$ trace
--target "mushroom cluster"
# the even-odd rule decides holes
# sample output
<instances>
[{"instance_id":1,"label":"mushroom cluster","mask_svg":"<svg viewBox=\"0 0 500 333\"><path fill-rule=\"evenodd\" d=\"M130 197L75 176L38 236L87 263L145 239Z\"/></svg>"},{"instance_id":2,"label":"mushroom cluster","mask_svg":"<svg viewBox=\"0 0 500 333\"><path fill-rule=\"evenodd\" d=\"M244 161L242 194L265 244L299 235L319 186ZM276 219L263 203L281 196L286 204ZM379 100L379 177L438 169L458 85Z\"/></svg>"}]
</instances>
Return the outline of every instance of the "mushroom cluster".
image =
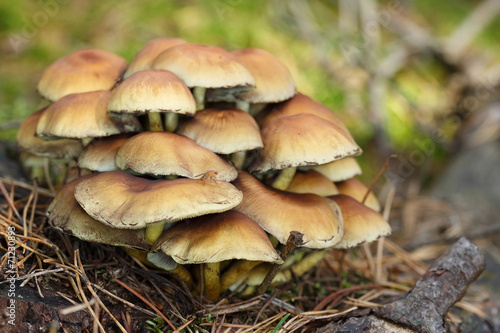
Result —
<instances>
[{"instance_id":1,"label":"mushroom cluster","mask_svg":"<svg viewBox=\"0 0 500 333\"><path fill-rule=\"evenodd\" d=\"M87 241L104 243L123 247L146 263L178 274L195 293L202 293L213 302L226 290L247 286L245 292L250 293L272 266L282 265L272 283L277 284L307 271L319 262L328 250L350 248L391 233L390 226L378 212L380 208L372 193L363 204L368 188L355 178L362 171L354 158L362 152L346 127L332 111L304 94L296 93L295 83L287 67L278 59L264 50L254 49L227 51L218 47L189 43L180 39L160 38L148 42L128 65L124 59L107 51L89 49L78 51L56 61L45 70L38 85L38 92L53 104L32 114L22 125L18 135L18 144L23 151L47 159L63 161L66 166L77 165L76 171L60 177L58 192L47 211L48 220L53 227ZM285 262L280 254L292 233L301 234L301 241Z\"/></svg>"}]
</instances>

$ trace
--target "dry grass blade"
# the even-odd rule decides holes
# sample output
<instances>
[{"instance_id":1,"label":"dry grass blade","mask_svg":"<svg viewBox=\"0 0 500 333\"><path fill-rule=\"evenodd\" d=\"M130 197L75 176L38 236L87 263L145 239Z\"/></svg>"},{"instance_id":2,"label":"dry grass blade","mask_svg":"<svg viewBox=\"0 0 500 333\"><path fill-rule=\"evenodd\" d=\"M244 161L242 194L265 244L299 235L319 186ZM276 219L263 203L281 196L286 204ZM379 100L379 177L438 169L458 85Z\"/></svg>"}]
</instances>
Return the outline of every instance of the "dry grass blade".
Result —
<instances>
[{"instance_id":1,"label":"dry grass blade","mask_svg":"<svg viewBox=\"0 0 500 333\"><path fill-rule=\"evenodd\" d=\"M175 331L177 329L163 313L155 306L136 291L132 288L123 282L116 278L112 280L117 283L126 289L140 299L149 306Z\"/></svg>"}]
</instances>

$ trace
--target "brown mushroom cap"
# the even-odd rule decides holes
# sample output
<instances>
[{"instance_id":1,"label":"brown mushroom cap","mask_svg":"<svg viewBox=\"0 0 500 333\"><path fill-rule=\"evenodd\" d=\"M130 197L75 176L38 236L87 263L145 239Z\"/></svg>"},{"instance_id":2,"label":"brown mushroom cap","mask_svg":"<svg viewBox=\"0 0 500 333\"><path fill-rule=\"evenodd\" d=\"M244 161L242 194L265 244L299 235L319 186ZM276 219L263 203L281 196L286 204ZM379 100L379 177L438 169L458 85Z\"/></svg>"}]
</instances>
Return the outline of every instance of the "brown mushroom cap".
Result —
<instances>
[{"instance_id":1,"label":"brown mushroom cap","mask_svg":"<svg viewBox=\"0 0 500 333\"><path fill-rule=\"evenodd\" d=\"M196 113L195 117L186 120L177 128L177 133L188 137L195 141L199 145L219 154L229 154L240 151L245 151L264 147L262 141L259 128L252 116L242 110L236 109L225 109L221 110L215 109L206 109Z\"/></svg>"},{"instance_id":2,"label":"brown mushroom cap","mask_svg":"<svg viewBox=\"0 0 500 333\"><path fill-rule=\"evenodd\" d=\"M118 151L122 144L130 138L130 136L122 135L117 136L113 136L96 139L89 143L83 150L78 159L78 166L81 168L85 168L94 171L103 172L108 171L119 170L115 163L115 158Z\"/></svg>"},{"instance_id":3,"label":"brown mushroom cap","mask_svg":"<svg viewBox=\"0 0 500 333\"><path fill-rule=\"evenodd\" d=\"M229 183L214 180L209 182L203 182L199 180L184 179L166 180L150 180L137 177L121 171L103 172L94 177L85 180L78 184L75 190L75 197L85 211L94 218L110 226L126 229L140 229L152 224L163 222L175 222L182 219L229 210L238 204L242 198L242 193Z\"/></svg>"},{"instance_id":4,"label":"brown mushroom cap","mask_svg":"<svg viewBox=\"0 0 500 333\"><path fill-rule=\"evenodd\" d=\"M329 196L334 195L339 193L334 183L329 180L328 178L317 172L313 170L309 170L307 171L298 171L296 172L292 181L286 190L286 191L296 193L312 193L321 196Z\"/></svg>"},{"instance_id":5,"label":"brown mushroom cap","mask_svg":"<svg viewBox=\"0 0 500 333\"><path fill-rule=\"evenodd\" d=\"M109 112L118 113L133 113L131 114L154 112L170 112L193 115L196 111L196 107L194 98L187 86L174 74L165 70L144 70L135 73L123 81L114 89L107 108Z\"/></svg>"},{"instance_id":6,"label":"brown mushroom cap","mask_svg":"<svg viewBox=\"0 0 500 333\"><path fill-rule=\"evenodd\" d=\"M320 173L325 176L330 180L334 182L337 182L345 180L361 174L362 171L358 163L354 157L345 157L345 158L328 163L310 167L314 170Z\"/></svg>"},{"instance_id":7,"label":"brown mushroom cap","mask_svg":"<svg viewBox=\"0 0 500 333\"><path fill-rule=\"evenodd\" d=\"M344 220L344 234L340 242L333 247L344 249L354 247L360 244L373 241L380 237L388 235L391 233L391 228L387 221L377 212L354 199L346 195L340 195L328 197L336 202L340 206Z\"/></svg>"},{"instance_id":8,"label":"brown mushroom cap","mask_svg":"<svg viewBox=\"0 0 500 333\"><path fill-rule=\"evenodd\" d=\"M56 159L69 159L77 157L81 152L83 148L82 140L69 139L51 140L45 140L39 137L35 136L37 126L40 118L45 109L45 108L36 111L25 119L21 125L17 134L17 143L21 149L38 156L48 157Z\"/></svg>"},{"instance_id":9,"label":"brown mushroom cap","mask_svg":"<svg viewBox=\"0 0 500 333\"><path fill-rule=\"evenodd\" d=\"M242 87L248 87L255 86L255 81L248 69L238 62L235 57L225 50L219 47L189 43L185 43L170 48L160 54L153 63L153 68L169 70L175 74L189 87L221 88Z\"/></svg>"},{"instance_id":10,"label":"brown mushroom cap","mask_svg":"<svg viewBox=\"0 0 500 333\"><path fill-rule=\"evenodd\" d=\"M294 96L295 92L295 85L294 80L288 68L276 57L264 50L253 48L236 50L229 52L250 71L256 82L255 88L252 89L239 95L240 98L250 103L272 103L284 101Z\"/></svg>"},{"instance_id":11,"label":"brown mushroom cap","mask_svg":"<svg viewBox=\"0 0 500 333\"><path fill-rule=\"evenodd\" d=\"M290 99L284 102L270 105L267 107L257 115L256 120L262 128L277 118L285 117L300 114L312 114L318 117L334 124L346 132L350 137L350 133L344 124L338 116L325 106L315 101L311 98L301 93L298 93Z\"/></svg>"},{"instance_id":12,"label":"brown mushroom cap","mask_svg":"<svg viewBox=\"0 0 500 333\"><path fill-rule=\"evenodd\" d=\"M368 191L368 187L361 182L361 181L356 178L351 178L344 181L335 183L337 187L340 194L344 194L349 196L355 199L359 202L361 202ZM373 192L370 191L364 203L365 205L378 212L382 209L381 208L377 198L376 197Z\"/></svg>"},{"instance_id":13,"label":"brown mushroom cap","mask_svg":"<svg viewBox=\"0 0 500 333\"><path fill-rule=\"evenodd\" d=\"M91 174L77 179L64 185L59 191L50 205L47 210L48 222L57 229L75 236L82 240L87 241L102 243L118 246L123 246L143 250L148 250L149 246L145 240L145 229L139 230L135 230L117 229L99 222L90 216L83 210L74 197L75 188L83 181L88 180L96 176L96 174Z\"/></svg>"},{"instance_id":14,"label":"brown mushroom cap","mask_svg":"<svg viewBox=\"0 0 500 333\"><path fill-rule=\"evenodd\" d=\"M63 97L51 105L44 111L39 120L36 131L37 135L47 137L82 138L104 137L121 133L132 132L140 132L142 128L138 120L134 116L118 117L112 117L107 114L107 105L111 96L111 92L102 90L84 93L72 94Z\"/></svg>"},{"instance_id":15,"label":"brown mushroom cap","mask_svg":"<svg viewBox=\"0 0 500 333\"><path fill-rule=\"evenodd\" d=\"M279 170L291 167L322 164L337 160L347 156L359 155L361 150L351 137L344 131L334 124L311 114L299 114L297 115L278 118L266 125L262 130L261 134L264 146L254 164L250 167L250 171L259 173L271 170Z\"/></svg>"},{"instance_id":16,"label":"brown mushroom cap","mask_svg":"<svg viewBox=\"0 0 500 333\"><path fill-rule=\"evenodd\" d=\"M238 178L233 183L243 194L243 201L234 209L243 213L253 219L266 231L278 239L282 244L286 243L291 231L297 231L303 233L304 246L310 248L324 248L333 246L340 241L343 233L343 221L341 212L337 204L332 200L321 197L314 194L299 194L276 190L265 185L248 173L240 171Z\"/></svg>"},{"instance_id":17,"label":"brown mushroom cap","mask_svg":"<svg viewBox=\"0 0 500 333\"><path fill-rule=\"evenodd\" d=\"M38 91L44 97L52 101L55 101L69 94L86 92L100 90L110 90L116 83L118 79L127 66L126 60L119 56L106 51L93 49L84 49L72 53L52 63L44 72L38 84Z\"/></svg>"},{"instance_id":18,"label":"brown mushroom cap","mask_svg":"<svg viewBox=\"0 0 500 333\"><path fill-rule=\"evenodd\" d=\"M116 157L116 165L123 170L128 168L140 174L163 175L176 175L191 178L200 178L210 171L218 172L213 178L220 180L231 181L237 177L237 170L222 158L211 151L198 145L192 140L184 136L166 132L142 132L126 141L119 150Z\"/></svg>"},{"instance_id":19,"label":"brown mushroom cap","mask_svg":"<svg viewBox=\"0 0 500 333\"><path fill-rule=\"evenodd\" d=\"M125 79L134 73L139 71L151 69L154 61L158 55L169 48L187 42L183 40L178 38L156 38L146 43L143 47L134 57L130 63L126 71L123 76Z\"/></svg>"},{"instance_id":20,"label":"brown mushroom cap","mask_svg":"<svg viewBox=\"0 0 500 333\"><path fill-rule=\"evenodd\" d=\"M242 213L232 210L221 213L206 215L179 222L163 233L152 248L153 252L160 250L170 256L179 264L192 264L214 262L220 262L225 260L236 259L281 263L283 262L273 247L266 234L257 223Z\"/></svg>"}]
</instances>

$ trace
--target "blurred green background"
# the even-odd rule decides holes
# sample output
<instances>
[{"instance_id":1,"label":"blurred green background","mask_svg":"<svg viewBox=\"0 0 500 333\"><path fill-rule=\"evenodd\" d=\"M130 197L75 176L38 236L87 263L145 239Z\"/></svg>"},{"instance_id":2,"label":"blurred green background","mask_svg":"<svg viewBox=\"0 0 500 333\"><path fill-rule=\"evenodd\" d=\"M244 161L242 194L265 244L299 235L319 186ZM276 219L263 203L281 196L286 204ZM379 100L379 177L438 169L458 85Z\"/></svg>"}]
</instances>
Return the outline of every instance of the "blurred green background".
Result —
<instances>
[{"instance_id":1,"label":"blurred green background","mask_svg":"<svg viewBox=\"0 0 500 333\"><path fill-rule=\"evenodd\" d=\"M44 0L34 1L21 0L17 1L0 1L0 126L0 140L14 140L17 123L45 103L37 94L36 86L44 68L57 59L81 48L101 48L118 54L129 60L149 40L158 37L179 37L191 42L216 45L229 50L250 47L265 49L281 59L291 69L299 91L312 97L340 115L366 153L360 158L363 164L372 164L365 177L369 179L378 169L391 151L403 152L413 149L415 139L429 137L434 129L449 131L445 140L440 141L432 159L439 158L444 154L441 145L452 139L457 129L456 123L443 121L452 113L466 83L456 88L452 83L452 75L457 72L458 61L441 61L433 49L412 41L420 30L427 34L425 42L440 49L447 39L481 2L469 0L441 1L352 1L346 0L332 1L226 0L204 1L142 1ZM500 20L493 20L476 34L467 49L468 54L480 53L488 64L500 61L498 37ZM402 63L397 61L398 49L405 52Z\"/></svg>"}]
</instances>

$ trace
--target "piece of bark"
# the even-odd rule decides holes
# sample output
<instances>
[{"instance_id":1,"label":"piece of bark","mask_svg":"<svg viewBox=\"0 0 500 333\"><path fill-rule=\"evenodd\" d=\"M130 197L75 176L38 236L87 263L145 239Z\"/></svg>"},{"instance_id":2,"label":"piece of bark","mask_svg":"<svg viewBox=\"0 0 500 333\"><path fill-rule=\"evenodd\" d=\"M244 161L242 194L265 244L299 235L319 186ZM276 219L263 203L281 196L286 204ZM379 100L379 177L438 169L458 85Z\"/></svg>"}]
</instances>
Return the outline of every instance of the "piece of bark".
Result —
<instances>
[{"instance_id":1,"label":"piece of bark","mask_svg":"<svg viewBox=\"0 0 500 333\"><path fill-rule=\"evenodd\" d=\"M315 333L342 332L401 332L445 333L444 319L450 308L463 297L468 287L485 269L485 259L477 247L465 238L460 238L447 252L437 259L424 275L419 279L415 285L406 295L395 301L378 308L373 309L363 316L352 317L331 323L315 331Z\"/></svg>"}]
</instances>

